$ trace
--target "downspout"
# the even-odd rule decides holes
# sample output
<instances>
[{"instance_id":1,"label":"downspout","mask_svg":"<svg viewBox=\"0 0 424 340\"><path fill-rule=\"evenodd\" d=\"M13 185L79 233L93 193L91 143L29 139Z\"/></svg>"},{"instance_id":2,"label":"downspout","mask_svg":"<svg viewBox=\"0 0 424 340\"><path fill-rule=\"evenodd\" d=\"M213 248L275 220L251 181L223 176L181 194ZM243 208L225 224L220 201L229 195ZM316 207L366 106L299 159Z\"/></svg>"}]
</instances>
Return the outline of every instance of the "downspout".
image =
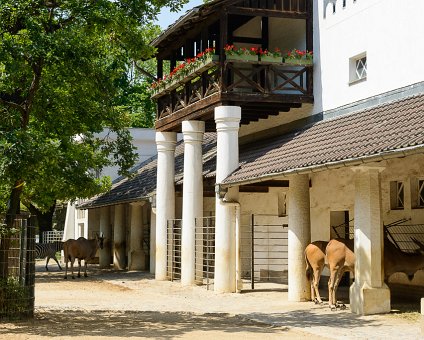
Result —
<instances>
[{"instance_id":1,"label":"downspout","mask_svg":"<svg viewBox=\"0 0 424 340\"><path fill-rule=\"evenodd\" d=\"M235 226L235 267L236 273L235 280L236 293L241 293L243 283L241 279L241 265L240 242L240 236L241 222L240 203L235 201L228 201L224 198L220 198L220 202L225 206L230 207L235 207L236 211Z\"/></svg>"}]
</instances>

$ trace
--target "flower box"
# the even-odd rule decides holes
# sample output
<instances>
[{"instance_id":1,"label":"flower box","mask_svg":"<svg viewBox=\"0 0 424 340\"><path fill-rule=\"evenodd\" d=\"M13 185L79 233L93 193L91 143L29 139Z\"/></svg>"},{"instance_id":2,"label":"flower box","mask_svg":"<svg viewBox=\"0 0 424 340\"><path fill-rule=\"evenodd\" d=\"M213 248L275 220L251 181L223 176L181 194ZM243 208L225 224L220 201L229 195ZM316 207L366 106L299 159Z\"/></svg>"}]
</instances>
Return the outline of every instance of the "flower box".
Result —
<instances>
[{"instance_id":1,"label":"flower box","mask_svg":"<svg viewBox=\"0 0 424 340\"><path fill-rule=\"evenodd\" d=\"M235 54L229 55L231 54L227 54L226 57L227 61L258 61L258 55L253 55L247 54L241 55Z\"/></svg>"},{"instance_id":2,"label":"flower box","mask_svg":"<svg viewBox=\"0 0 424 340\"><path fill-rule=\"evenodd\" d=\"M280 57L265 55L261 55L261 62L278 63L282 63L282 58L280 55Z\"/></svg>"},{"instance_id":3,"label":"flower box","mask_svg":"<svg viewBox=\"0 0 424 340\"><path fill-rule=\"evenodd\" d=\"M311 59L303 59L289 58L285 58L284 61L284 63L293 65L306 66L312 66L313 64L313 60Z\"/></svg>"}]
</instances>

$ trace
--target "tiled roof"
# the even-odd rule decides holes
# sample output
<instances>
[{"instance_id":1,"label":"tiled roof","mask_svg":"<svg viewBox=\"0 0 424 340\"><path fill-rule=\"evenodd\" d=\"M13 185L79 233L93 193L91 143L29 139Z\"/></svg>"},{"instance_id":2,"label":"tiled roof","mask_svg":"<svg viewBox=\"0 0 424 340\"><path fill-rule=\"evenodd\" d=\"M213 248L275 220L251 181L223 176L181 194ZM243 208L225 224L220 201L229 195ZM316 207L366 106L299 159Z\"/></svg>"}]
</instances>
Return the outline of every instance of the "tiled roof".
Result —
<instances>
[{"instance_id":1,"label":"tiled roof","mask_svg":"<svg viewBox=\"0 0 424 340\"><path fill-rule=\"evenodd\" d=\"M240 168L223 181L223 185L241 184L299 171L307 171L324 166L341 166L375 159L376 156L386 157L395 156L404 151L414 147L424 154L424 93L400 100L315 123L292 133L246 145L240 146ZM146 199L156 190L157 156L135 167L135 175L129 179L118 179L109 192L93 198L78 207L82 208L91 208ZM203 174L205 178L214 178L216 166L216 133L205 133L203 147ZM175 184L183 184L184 145L182 141L177 144L175 156Z\"/></svg>"},{"instance_id":2,"label":"tiled roof","mask_svg":"<svg viewBox=\"0 0 424 340\"><path fill-rule=\"evenodd\" d=\"M117 179L113 182L111 190L104 194L96 196L78 205L78 208L83 209L92 208L123 203L128 203L142 200L146 200L156 191L157 165L157 155L134 167L131 178L121 177ZM204 170L203 172L206 177L215 167L216 133L205 133L203 145ZM184 153L184 143L181 141L177 143L175 154L175 177L176 183L182 183L183 179ZM211 156L213 159L212 164L208 166Z\"/></svg>"},{"instance_id":3,"label":"tiled roof","mask_svg":"<svg viewBox=\"0 0 424 340\"><path fill-rule=\"evenodd\" d=\"M224 180L224 184L232 184L258 180L262 178L269 178L275 175L303 171L326 165L344 164L373 159L377 156L388 157L392 154L417 147L424 154L424 93L364 110L348 114L316 123L289 134L258 143L243 146L240 151L240 168Z\"/></svg>"}]
</instances>

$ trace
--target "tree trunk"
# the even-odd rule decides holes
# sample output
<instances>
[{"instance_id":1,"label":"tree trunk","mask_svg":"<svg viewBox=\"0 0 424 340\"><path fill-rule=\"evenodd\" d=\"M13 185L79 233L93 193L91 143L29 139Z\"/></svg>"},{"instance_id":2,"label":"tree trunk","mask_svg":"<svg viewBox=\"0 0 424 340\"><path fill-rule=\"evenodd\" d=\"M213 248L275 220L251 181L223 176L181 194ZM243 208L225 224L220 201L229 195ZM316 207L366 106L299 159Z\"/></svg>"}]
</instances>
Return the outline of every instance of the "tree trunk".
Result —
<instances>
[{"instance_id":1,"label":"tree trunk","mask_svg":"<svg viewBox=\"0 0 424 340\"><path fill-rule=\"evenodd\" d=\"M31 204L29 207L31 214L36 215L36 227L38 227L39 233L39 237L40 243L46 241L42 239L43 233L43 232L48 231L52 231L53 225L53 215L55 211L56 203L56 201L49 209L46 213L41 211L33 205Z\"/></svg>"},{"instance_id":2,"label":"tree trunk","mask_svg":"<svg viewBox=\"0 0 424 340\"><path fill-rule=\"evenodd\" d=\"M16 215L20 213L20 196L22 192L23 186L23 181L20 180L15 182L14 188L12 189L8 203L6 213L6 228L5 233L0 234L0 278L6 279L8 276L8 271L9 253L10 243L11 231L15 224Z\"/></svg>"}]
</instances>

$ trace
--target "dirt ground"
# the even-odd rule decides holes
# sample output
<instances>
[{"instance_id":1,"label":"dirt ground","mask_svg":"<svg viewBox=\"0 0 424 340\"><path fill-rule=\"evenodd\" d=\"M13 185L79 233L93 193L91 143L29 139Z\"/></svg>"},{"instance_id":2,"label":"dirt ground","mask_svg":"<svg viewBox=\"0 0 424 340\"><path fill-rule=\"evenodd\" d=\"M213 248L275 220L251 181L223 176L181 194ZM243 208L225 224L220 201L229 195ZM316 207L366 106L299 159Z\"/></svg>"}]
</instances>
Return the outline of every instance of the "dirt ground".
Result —
<instances>
[{"instance_id":1,"label":"dirt ground","mask_svg":"<svg viewBox=\"0 0 424 340\"><path fill-rule=\"evenodd\" d=\"M349 310L333 312L329 311L328 306L316 306L312 303L291 303L287 301L287 290L285 286L261 287L273 289L261 289L240 294L217 294L202 287L183 287L177 282L158 282L148 273L101 270L94 266L89 267L89 278L63 280L64 273L57 270L56 265L50 266L51 272L45 272L41 261L37 266L35 294L36 311L34 321L0 323L0 339L41 339L48 338L69 339L78 337L84 339L113 339L122 338L141 339L145 338L166 339L311 339L423 339L419 321L415 316L411 318L399 318L397 314L382 316L372 316L362 317L352 314Z\"/></svg>"}]
</instances>

